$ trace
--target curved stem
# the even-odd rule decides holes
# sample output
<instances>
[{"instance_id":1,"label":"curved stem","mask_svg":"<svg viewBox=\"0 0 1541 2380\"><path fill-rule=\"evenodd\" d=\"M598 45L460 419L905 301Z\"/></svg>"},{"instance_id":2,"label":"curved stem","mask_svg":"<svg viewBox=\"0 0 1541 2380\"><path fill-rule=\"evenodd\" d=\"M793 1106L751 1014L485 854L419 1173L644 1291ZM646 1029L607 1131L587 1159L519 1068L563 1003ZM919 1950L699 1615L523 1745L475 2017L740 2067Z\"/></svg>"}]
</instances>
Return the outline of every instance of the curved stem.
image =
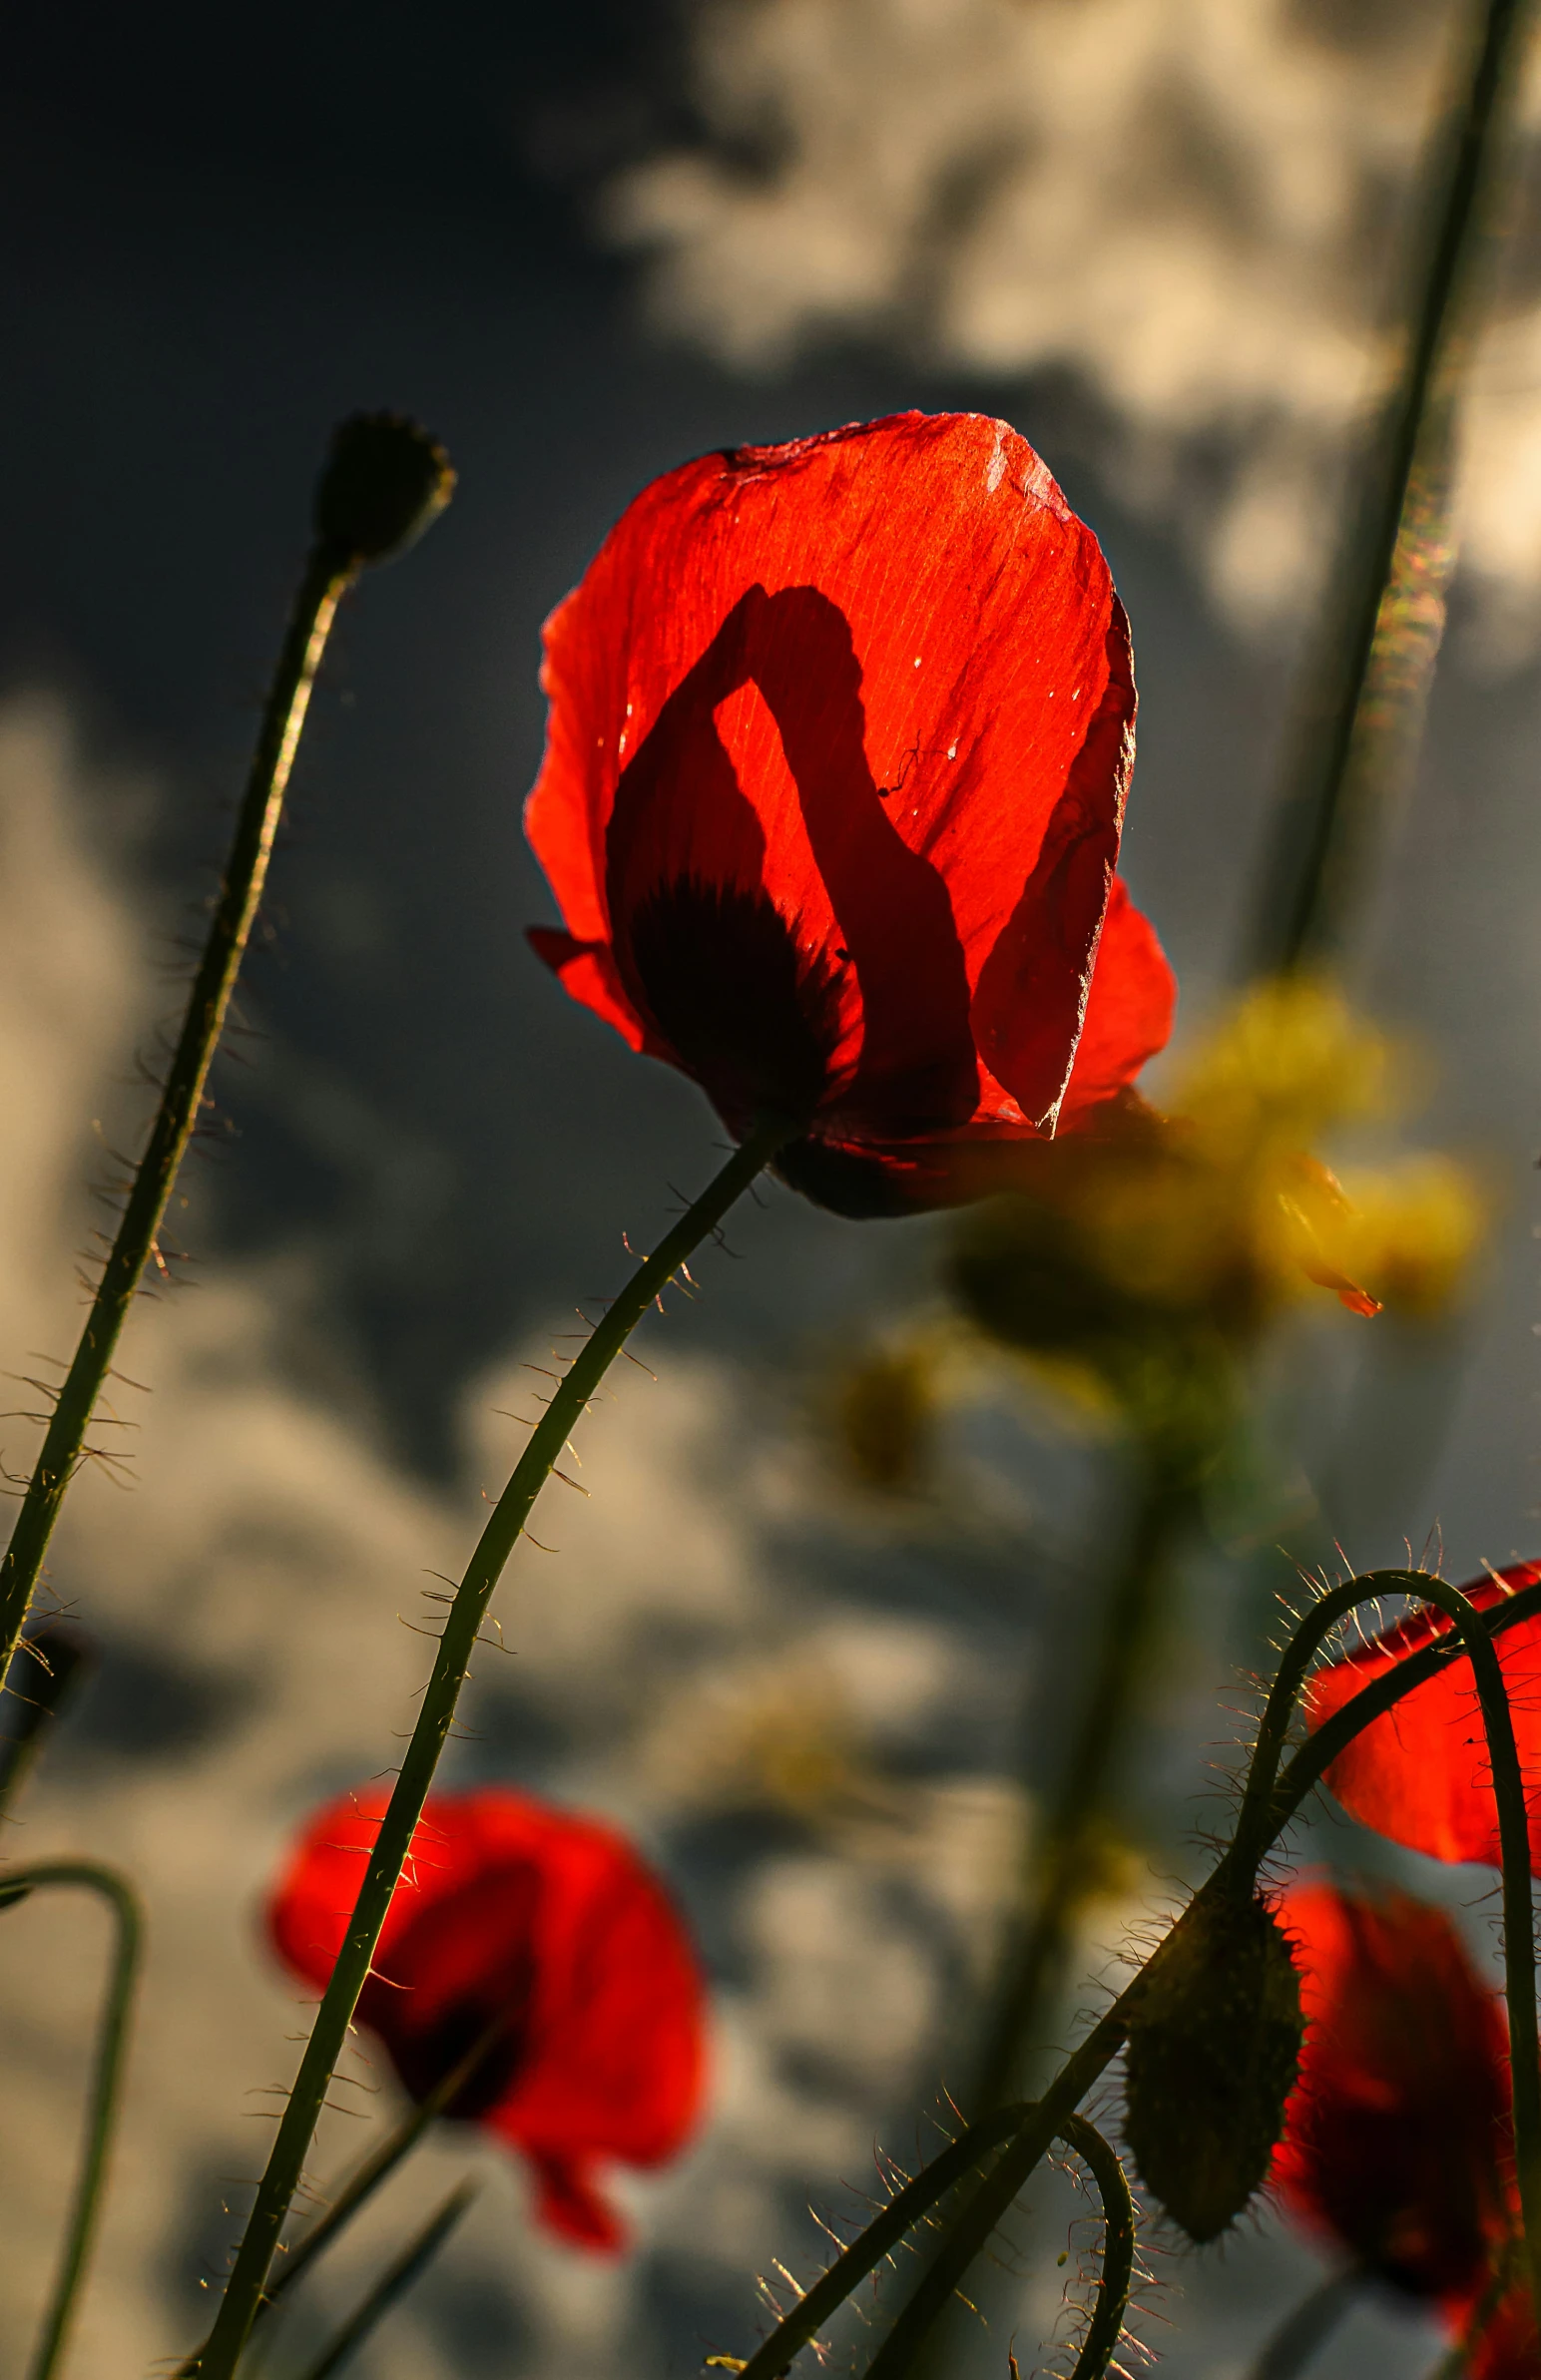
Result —
<instances>
[{"instance_id":1,"label":"curved stem","mask_svg":"<svg viewBox=\"0 0 1541 2380\"><path fill-rule=\"evenodd\" d=\"M336 608L353 574L353 564L329 546L317 545L303 573L271 686L219 899L150 1136L75 1354L62 1386L0 1570L0 1688L4 1683L66 1491L83 1458L85 1441L123 1326L148 1264L157 1256L157 1237L179 1169L205 1102L207 1080L261 894L287 782Z\"/></svg>"},{"instance_id":2,"label":"curved stem","mask_svg":"<svg viewBox=\"0 0 1541 2380\"><path fill-rule=\"evenodd\" d=\"M29 2380L52 2380L62 2357L94 2237L117 2117L125 2053L140 1960L142 1921L137 1895L126 1880L110 1868L89 1860L57 1859L6 1870L3 1884L8 1897L48 1886L79 1886L96 1892L106 1901L115 1921L117 1943L103 2006L91 2087L85 2146L62 2256L29 2369Z\"/></svg>"},{"instance_id":3,"label":"curved stem","mask_svg":"<svg viewBox=\"0 0 1541 2380\"><path fill-rule=\"evenodd\" d=\"M479 1540L451 1606L410 1740L258 2189L215 2325L192 2367L206 2380L231 2380L251 2328L320 2111L444 1742L492 1593L539 1494L587 1404L637 1322L796 1127L780 1118L763 1122L625 1286L559 1383Z\"/></svg>"},{"instance_id":4,"label":"curved stem","mask_svg":"<svg viewBox=\"0 0 1541 2380\"><path fill-rule=\"evenodd\" d=\"M1267 2343L1252 2372L1252 2380L1293 2380L1308 2365L1364 2286L1364 2274L1356 2268L1329 2275L1291 2310Z\"/></svg>"},{"instance_id":5,"label":"curved stem","mask_svg":"<svg viewBox=\"0 0 1541 2380\"><path fill-rule=\"evenodd\" d=\"M1104 2219L1104 2237L1097 2298L1092 2320L1072 2375L1072 2380L1102 2380L1120 2342L1132 2282L1136 2239L1136 2214L1130 2187L1120 2159L1100 2132L1085 2119L1071 2115L1060 2126L1059 2137L1090 2170L1100 2197Z\"/></svg>"},{"instance_id":6,"label":"curved stem","mask_svg":"<svg viewBox=\"0 0 1541 2380\"><path fill-rule=\"evenodd\" d=\"M776 2380L792 2359L861 2282L899 2243L921 2216L981 2160L1017 2131L1031 2112L1025 2105L998 2110L965 2132L906 2184L798 2301L743 2369L738 2380Z\"/></svg>"},{"instance_id":7,"label":"curved stem","mask_svg":"<svg viewBox=\"0 0 1541 2380\"><path fill-rule=\"evenodd\" d=\"M415 2282L469 2208L480 2186L475 2180L460 2183L381 2274L316 2359L306 2366L301 2380L326 2380L363 2344L386 2313Z\"/></svg>"},{"instance_id":8,"label":"curved stem","mask_svg":"<svg viewBox=\"0 0 1541 2380\"><path fill-rule=\"evenodd\" d=\"M1218 1897L1254 1888L1260 1862L1341 1749L1358 1733L1446 1666L1456 1650L1447 1639L1403 1661L1344 1704L1292 1758L1271 1790L1260 1781L1275 1771L1293 1699L1310 1657L1287 1663L1294 1674L1287 1707L1282 1694L1272 1697L1254 1766L1262 1811L1244 1851L1234 1842L1141 1973L1094 2026L1041 2099L1032 2106L922 2277L867 2372L865 2380L901 2380L932 2325L1054 2140L1123 2047L1131 2018L1195 1913ZM1338 1590L1307 1616L1300 1635L1319 1641L1343 1611L1381 1591L1398 1591L1432 1600L1456 1622L1462 1651L1478 1670L1485 1719L1492 1709L1495 1780L1504 1768L1506 1957L1510 1996L1511 2057L1516 2065L1516 2147L1536 2070L1533 1967L1526 1971L1522 1943L1530 1940L1528 1838L1511 1725L1493 1639L1541 1612L1541 1586L1522 1591L1491 1612L1480 1613L1457 1591L1417 1573L1373 1573ZM773 2380L873 2262L864 2232L825 2277L813 2323L800 2319L814 2292L763 2343L744 2380ZM1513 1893L1516 1806L1524 1851L1521 1894ZM906 2224L884 2237L883 2253Z\"/></svg>"}]
</instances>

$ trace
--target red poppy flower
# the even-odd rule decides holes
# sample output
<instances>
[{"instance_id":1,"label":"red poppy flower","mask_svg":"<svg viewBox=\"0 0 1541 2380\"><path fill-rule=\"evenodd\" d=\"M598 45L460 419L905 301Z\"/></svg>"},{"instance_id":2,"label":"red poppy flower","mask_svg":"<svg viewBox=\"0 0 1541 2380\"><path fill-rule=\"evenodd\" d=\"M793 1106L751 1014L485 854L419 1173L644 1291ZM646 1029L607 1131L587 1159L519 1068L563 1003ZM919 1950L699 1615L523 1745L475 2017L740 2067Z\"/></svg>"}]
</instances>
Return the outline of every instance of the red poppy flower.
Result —
<instances>
[{"instance_id":1,"label":"red poppy flower","mask_svg":"<svg viewBox=\"0 0 1541 2380\"><path fill-rule=\"evenodd\" d=\"M428 1798L358 2006L359 2021L381 2040L408 2095L421 2102L501 2020L502 2029L446 2114L481 2125L524 2152L536 2170L542 2220L567 2239L607 2251L623 2244L623 2226L594 2181L602 2159L654 2166L678 2152L692 2133L703 2095L704 1990L689 1939L662 1886L623 1838L600 1823L551 1808L512 1789L489 1788ZM373 1788L342 1797L317 1813L304 1828L267 1908L268 1931L281 1959L304 1983L325 1987L388 1796Z\"/></svg>"},{"instance_id":2,"label":"red poppy flower","mask_svg":"<svg viewBox=\"0 0 1541 2380\"><path fill-rule=\"evenodd\" d=\"M1325 1772L1336 1800L1357 1820L1402 1845L1445 1861L1500 1863L1498 1828L1483 1725L1469 1662L1459 1658L1359 1733ZM1447 1618L1425 1606L1358 1649L1312 1672L1302 1701L1309 1726L1317 1727L1356 1692L1404 1658L1451 1634ZM1541 1874L1541 1808L1534 1789L1541 1778L1541 1621L1540 1617L1518 1623L1494 1640L1510 1700L1522 1770L1529 1788L1532 1868ZM1479 1609L1488 1609L1507 1595L1541 1581L1541 1563L1529 1563L1467 1585L1463 1591Z\"/></svg>"},{"instance_id":3,"label":"red poppy flower","mask_svg":"<svg viewBox=\"0 0 1541 2380\"><path fill-rule=\"evenodd\" d=\"M1358 2264L1411 2296L1435 2302L1459 2332L1486 2288L1493 2253L1509 2233L1507 2031L1500 2001L1475 1975L1459 1938L1443 1913L1395 1892L1371 1899L1324 1884L1303 1884L1286 1893L1280 1912L1300 1972L1306 2031L1298 2077L1272 2174L1284 2198L1309 2225L1339 2240Z\"/></svg>"},{"instance_id":4,"label":"red poppy flower","mask_svg":"<svg viewBox=\"0 0 1541 2380\"><path fill-rule=\"evenodd\" d=\"M777 446L712 454L664 476L634 501L546 630L547 750L525 821L566 923L530 937L567 989L641 1049L692 1074L738 1136L762 1113L809 1122L778 1163L792 1185L847 1213L946 1203L979 1186L952 1163L960 1147L1043 1137L1118 1097L1169 1035L1176 990L1159 943L1114 878L1133 744L1135 699L1127 623L1099 547L1025 440L984 416L907 414Z\"/></svg>"}]
</instances>

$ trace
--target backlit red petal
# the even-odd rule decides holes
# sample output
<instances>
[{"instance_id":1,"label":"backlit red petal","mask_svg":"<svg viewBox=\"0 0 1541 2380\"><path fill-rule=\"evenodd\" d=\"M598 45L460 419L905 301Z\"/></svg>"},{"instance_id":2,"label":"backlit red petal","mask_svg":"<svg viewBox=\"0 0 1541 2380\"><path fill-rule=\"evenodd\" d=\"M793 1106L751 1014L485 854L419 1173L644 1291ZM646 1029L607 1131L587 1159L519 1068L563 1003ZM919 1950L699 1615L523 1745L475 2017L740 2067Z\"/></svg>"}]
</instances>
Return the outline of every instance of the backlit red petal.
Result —
<instances>
[{"instance_id":1,"label":"backlit red petal","mask_svg":"<svg viewBox=\"0 0 1541 2380\"><path fill-rule=\"evenodd\" d=\"M1332 1792L1350 1815L1394 1841L1442 1860L1498 1863L1500 1855L1485 1736L1469 1663L1456 1659L1359 1733L1325 1772ZM1532 1868L1541 1870L1541 1618L1519 1623L1494 1640L1509 1695L1522 1768L1529 1791ZM1307 1721L1314 1728L1395 1662L1450 1634L1445 1617L1421 1611L1312 1674L1302 1701ZM1470 1584L1463 1590L1480 1610L1541 1579L1541 1564L1525 1564Z\"/></svg>"},{"instance_id":2,"label":"backlit red petal","mask_svg":"<svg viewBox=\"0 0 1541 2380\"><path fill-rule=\"evenodd\" d=\"M385 2045L408 2092L421 2100L495 2024L494 2049L450 2112L479 2122L530 2155L539 2173L542 2208L564 2234L592 2245L618 2245L622 2230L594 2178L606 2158L651 2165L677 2153L698 2121L704 2078L704 1991L689 1939L664 1890L628 1843L610 1828L506 1789L430 1796L384 1927L358 2015ZM268 1908L269 1935L287 1967L314 1988L327 1981L387 1798L372 1789L331 1804L308 1823Z\"/></svg>"},{"instance_id":3,"label":"backlit red petal","mask_svg":"<svg viewBox=\"0 0 1541 2380\"><path fill-rule=\"evenodd\" d=\"M1152 924L1134 905L1121 878L1113 884L1094 967L1085 1018L1059 1120L1061 1132L1084 1128L1095 1110L1125 1091L1148 1061L1167 1045L1175 1019L1177 982Z\"/></svg>"},{"instance_id":4,"label":"backlit red petal","mask_svg":"<svg viewBox=\"0 0 1541 2380\"><path fill-rule=\"evenodd\" d=\"M804 1065L784 1022L788 981L820 1050L837 1140L902 1141L1001 1120L1003 1089L1033 1123L1053 1112L1068 1073L1117 846L1134 714L1126 631L1099 549L1024 440L983 417L910 415L780 447L702 458L644 491L548 629L546 682L553 708L546 758L527 812L528 831L579 942L611 941L628 1004L668 1044L728 1112L753 1102L756 1069L770 1057L797 1081ZM723 964L724 938L691 922L716 919L712 896L766 908L767 1003L784 1023L733 1037L754 990ZM672 930L639 948L632 925L667 902ZM713 1031L693 1049L692 1017L711 1013Z\"/></svg>"}]
</instances>

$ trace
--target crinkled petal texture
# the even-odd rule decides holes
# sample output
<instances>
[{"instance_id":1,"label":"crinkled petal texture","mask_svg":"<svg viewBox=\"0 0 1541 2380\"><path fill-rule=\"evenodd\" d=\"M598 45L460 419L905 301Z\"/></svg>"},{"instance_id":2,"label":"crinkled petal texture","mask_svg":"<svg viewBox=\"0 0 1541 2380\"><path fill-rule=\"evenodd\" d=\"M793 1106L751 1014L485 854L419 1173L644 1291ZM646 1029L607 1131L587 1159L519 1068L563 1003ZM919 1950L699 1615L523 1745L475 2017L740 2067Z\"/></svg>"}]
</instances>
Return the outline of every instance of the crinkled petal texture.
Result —
<instances>
[{"instance_id":1,"label":"crinkled petal texture","mask_svg":"<svg viewBox=\"0 0 1541 2380\"><path fill-rule=\"evenodd\" d=\"M1478 1978L1444 1913L1397 1893L1371 1898L1308 1882L1288 1891L1279 1911L1300 1974L1306 2038L1272 2175L1285 2201L1313 2227L1335 2238L1356 2261L1409 2294L1437 2302L1457 2326L1482 2294L1495 2245L1506 2235L1510 2186L1506 2026L1498 1999Z\"/></svg>"},{"instance_id":2,"label":"crinkled petal texture","mask_svg":"<svg viewBox=\"0 0 1541 2380\"><path fill-rule=\"evenodd\" d=\"M1175 985L1151 928L1113 885L1133 744L1135 701L1127 624L1099 548L1025 440L984 416L909 414L779 446L710 455L663 477L634 502L546 631L547 750L525 823L566 921L531 938L568 990L642 1049L694 1075L738 1134L764 1112L812 1119L805 1148L839 1161L800 1186L856 1212L958 1196L942 1155L909 1162L914 1147L1047 1133L1119 1094L1170 1033Z\"/></svg>"},{"instance_id":3,"label":"crinkled petal texture","mask_svg":"<svg viewBox=\"0 0 1541 2380\"><path fill-rule=\"evenodd\" d=\"M523 2151L537 2173L541 2218L565 2238L605 2251L624 2244L624 2228L594 2178L604 2159L656 2165L684 2146L700 2113L704 2078L705 1994L691 1943L665 1891L626 1841L609 1828L506 1788L430 1796L384 1926L358 2017L384 2044L406 2092L419 2103L496 2027L492 2045L446 2113L483 2126ZM341 1798L316 1814L303 1831L267 1907L269 1937L291 1973L318 1989L328 1980L388 1796L371 1788Z\"/></svg>"},{"instance_id":4,"label":"crinkled petal texture","mask_svg":"<svg viewBox=\"0 0 1541 2380\"><path fill-rule=\"evenodd\" d=\"M1458 1658L1361 1731L1326 1770L1326 1780L1341 1805L1361 1823L1407 1847L1445 1861L1500 1864L1501 1854L1485 1733L1469 1662ZM1350 1654L1313 1671L1305 1689L1304 1708L1309 1726L1317 1727L1356 1693L1405 1658L1452 1634L1446 1617L1425 1607ZM1494 1639L1508 1691L1523 1777L1528 1788L1532 1869L1541 1874L1541 1616L1517 1623ZM1541 1563L1530 1563L1469 1584L1462 1590L1481 1611L1516 1592L1541 1582Z\"/></svg>"}]
</instances>

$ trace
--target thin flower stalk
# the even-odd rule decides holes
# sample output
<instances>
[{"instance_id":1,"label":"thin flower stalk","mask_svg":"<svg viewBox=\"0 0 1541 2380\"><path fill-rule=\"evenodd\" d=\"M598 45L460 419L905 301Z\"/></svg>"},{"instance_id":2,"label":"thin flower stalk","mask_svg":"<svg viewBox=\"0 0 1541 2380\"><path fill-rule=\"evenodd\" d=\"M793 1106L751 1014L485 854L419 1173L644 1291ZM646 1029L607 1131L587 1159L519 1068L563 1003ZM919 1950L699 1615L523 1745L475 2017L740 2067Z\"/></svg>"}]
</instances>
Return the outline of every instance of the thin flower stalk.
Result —
<instances>
[{"instance_id":1,"label":"thin flower stalk","mask_svg":"<svg viewBox=\"0 0 1541 2380\"><path fill-rule=\"evenodd\" d=\"M618 1295L555 1390L478 1542L451 1607L408 1746L350 1917L345 1939L320 2005L212 2332L191 2367L205 2380L231 2380L250 2333L318 2118L444 1743L493 1592L539 1494L588 1404L633 1328L796 1127L781 1118L762 1121Z\"/></svg>"},{"instance_id":2,"label":"thin flower stalk","mask_svg":"<svg viewBox=\"0 0 1541 2380\"><path fill-rule=\"evenodd\" d=\"M1403 368L1382 415L1369 494L1347 548L1304 720L1301 780L1286 805L1282 824L1293 847L1283 856L1287 888L1281 903L1275 863L1255 937L1253 967L1281 974L1323 962L1341 942L1374 817L1411 757L1443 626L1445 587L1453 560L1449 513L1454 415L1483 287L1497 172L1530 16L1529 0L1478 0L1446 125L1441 129L1430 178L1437 193L1407 329Z\"/></svg>"},{"instance_id":3,"label":"thin flower stalk","mask_svg":"<svg viewBox=\"0 0 1541 2380\"><path fill-rule=\"evenodd\" d=\"M6 1906L35 1890L58 1886L86 1888L105 1900L115 1925L114 1955L100 2020L90 2092L85 2142L62 2253L28 2372L28 2380L54 2380L66 2349L96 2232L120 2104L126 2051L141 1959L142 1913L134 1888L112 1868L90 1860L58 1859L7 1870L3 1887Z\"/></svg>"},{"instance_id":4,"label":"thin flower stalk","mask_svg":"<svg viewBox=\"0 0 1541 2380\"><path fill-rule=\"evenodd\" d=\"M467 2180L453 2190L373 2283L368 2292L314 2360L305 2366L300 2380L327 2380L363 2345L385 2315L417 2281L473 2203L480 2184Z\"/></svg>"},{"instance_id":5,"label":"thin flower stalk","mask_svg":"<svg viewBox=\"0 0 1541 2380\"><path fill-rule=\"evenodd\" d=\"M868 2368L863 2380L899 2380L910 2371L930 2330L1055 2139L1123 2048L1132 2014L1159 1974L1164 1955L1202 1906L1218 1896L1252 1891L1263 1859L1346 1743L1455 1658L1471 1658L1480 1677L1496 1636L1541 1611L1541 1586L1524 1591L1493 1611L1477 1612L1456 1591L1416 1573L1371 1573L1335 1591L1306 1621L1318 1647L1331 1621L1317 1629L1316 1616L1330 1602L1336 1616L1381 1592L1427 1595L1453 1618L1461 1637L1457 1648L1445 1641L1399 1664L1346 1702L1278 1772L1278 1752L1288 1717L1259 1746L1264 1770L1276 1780L1261 1792L1244 1841L1240 1833L1154 1956L1092 2029L1041 2098L1023 2111L999 2157L953 2224L940 2252L917 2286ZM865 2232L764 2343L746 2369L746 2380L773 2380L939 2191L922 2187L941 2159L912 2183L913 2209L905 2208L904 2193L882 2217L883 2243L869 2256ZM1535 2071L1534 1986L1526 1973L1520 2007L1529 2021L1529 2069ZM1529 1940L1528 1839L1521 1824L1525 1893L1520 1932ZM1526 2028L1523 2018L1514 2037L1521 2063L1525 2062ZM1505 1941L1512 1991L1516 1964L1516 1943ZM970 2156L943 2184L948 2187L978 2156ZM997 2137L981 2125L965 2141ZM1496 1687L1506 1720L1507 1706L1499 1670ZM1302 1678L1309 1656L1294 1666Z\"/></svg>"},{"instance_id":6,"label":"thin flower stalk","mask_svg":"<svg viewBox=\"0 0 1541 2380\"><path fill-rule=\"evenodd\" d=\"M1355 2269L1329 2275L1291 2310L1268 2342L1251 2372L1251 2380L1296 2380L1355 2302L1364 2286L1363 2275Z\"/></svg>"},{"instance_id":7,"label":"thin flower stalk","mask_svg":"<svg viewBox=\"0 0 1541 2380\"><path fill-rule=\"evenodd\" d=\"M77 1348L57 1397L0 1571L0 1691L5 1683L66 1492L88 1450L87 1437L125 1323L148 1266L160 1260L159 1233L179 1170L207 1102L208 1079L262 894L284 799L314 686L340 601L365 564L386 559L412 541L449 499L455 479L441 448L417 427L393 416L354 416L335 431L314 499L314 541L301 576L266 702L218 901L150 1134Z\"/></svg>"}]
</instances>

